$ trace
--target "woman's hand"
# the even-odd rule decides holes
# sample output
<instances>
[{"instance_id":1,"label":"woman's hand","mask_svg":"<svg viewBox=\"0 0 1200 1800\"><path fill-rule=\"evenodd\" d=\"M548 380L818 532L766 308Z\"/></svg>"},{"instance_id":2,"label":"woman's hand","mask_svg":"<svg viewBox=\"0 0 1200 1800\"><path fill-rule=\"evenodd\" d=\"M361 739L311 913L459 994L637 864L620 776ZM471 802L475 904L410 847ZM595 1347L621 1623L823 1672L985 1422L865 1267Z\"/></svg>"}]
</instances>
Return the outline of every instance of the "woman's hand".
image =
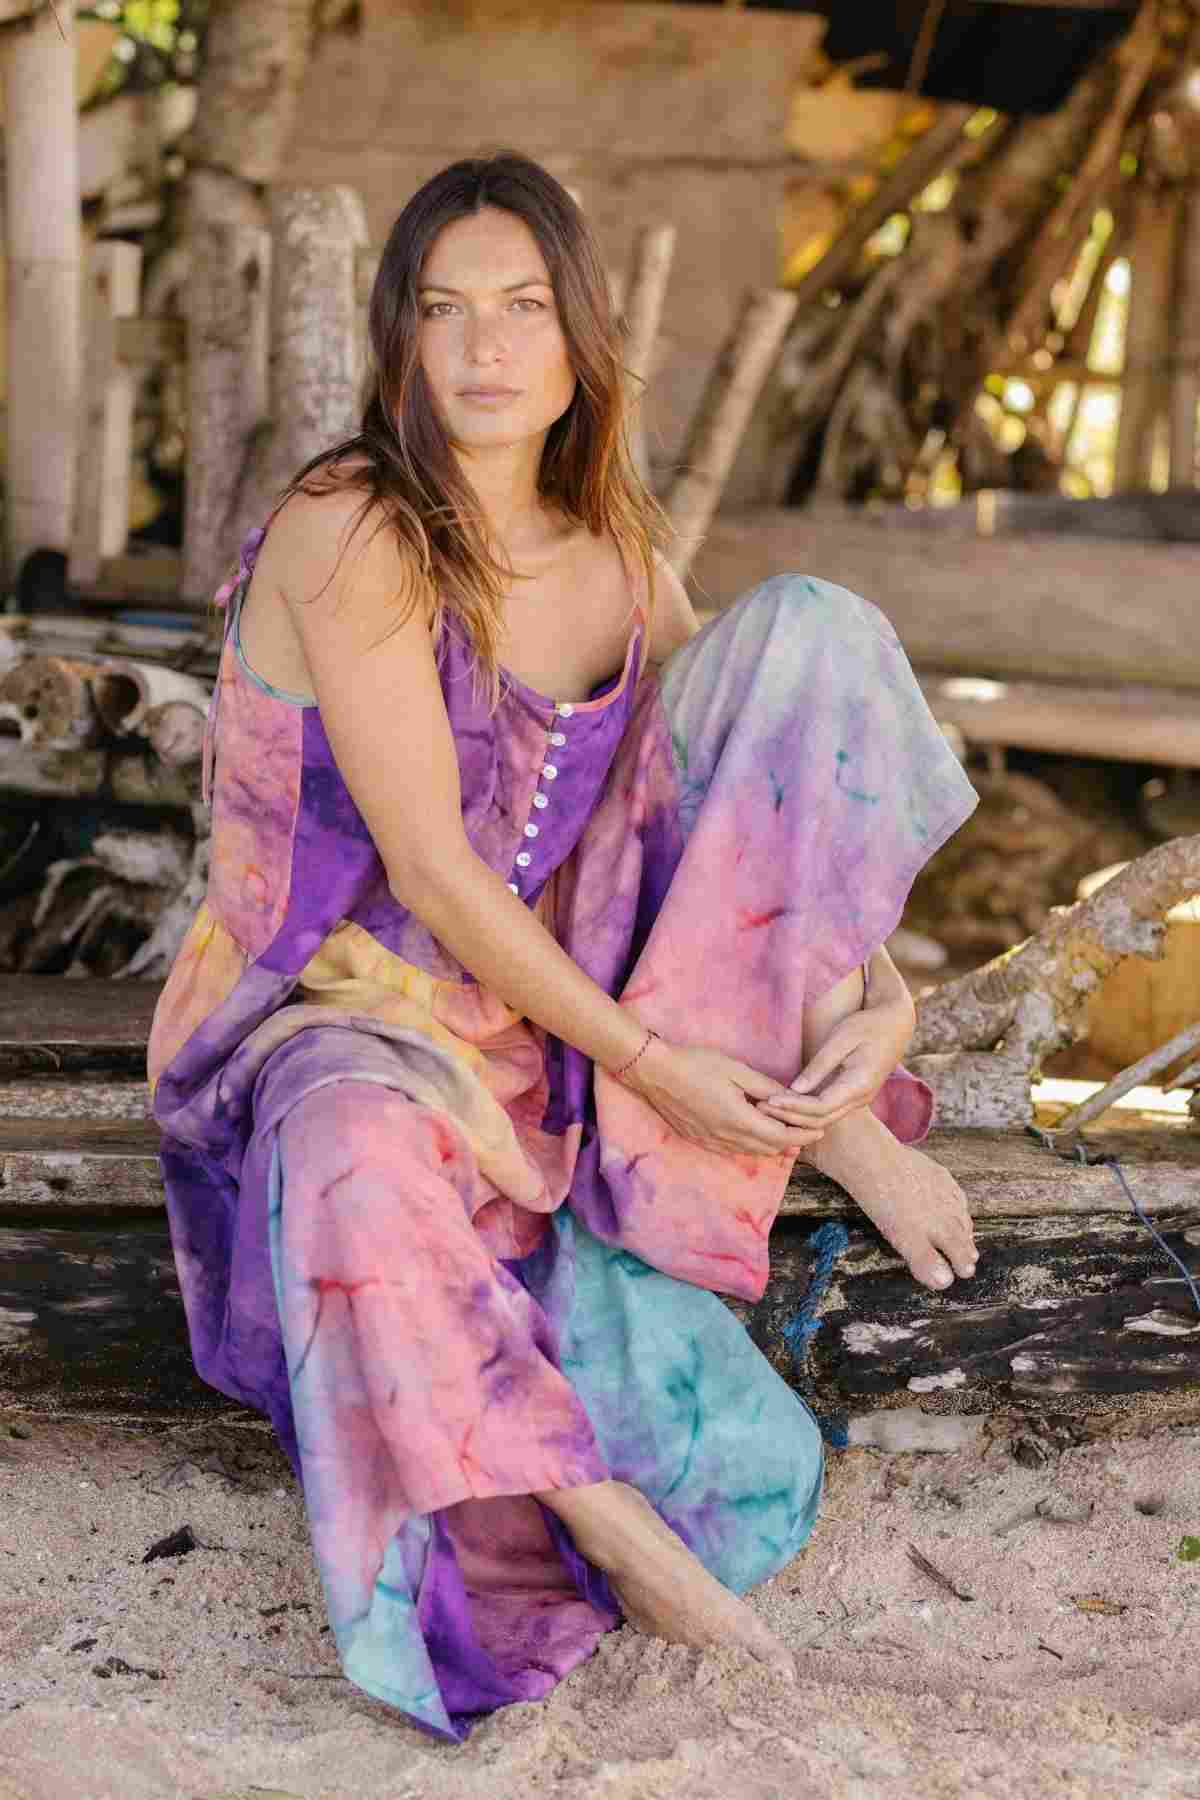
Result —
<instances>
[{"instance_id":1,"label":"woman's hand","mask_svg":"<svg viewBox=\"0 0 1200 1800\"><path fill-rule=\"evenodd\" d=\"M915 1024L915 1009L909 992L888 959L879 969L873 958L865 1005L836 1024L788 1090L775 1093L759 1103L759 1110L784 1123L817 1120L827 1128L854 1111L870 1105L907 1050Z\"/></svg>"},{"instance_id":2,"label":"woman's hand","mask_svg":"<svg viewBox=\"0 0 1200 1800\"><path fill-rule=\"evenodd\" d=\"M682 1047L655 1038L625 1081L644 1098L678 1135L710 1151L729 1155L794 1156L820 1139L826 1119L817 1117L823 1104L796 1093L789 1096L789 1117L767 1117L764 1108L753 1104L779 1092L778 1083L714 1049Z\"/></svg>"}]
</instances>

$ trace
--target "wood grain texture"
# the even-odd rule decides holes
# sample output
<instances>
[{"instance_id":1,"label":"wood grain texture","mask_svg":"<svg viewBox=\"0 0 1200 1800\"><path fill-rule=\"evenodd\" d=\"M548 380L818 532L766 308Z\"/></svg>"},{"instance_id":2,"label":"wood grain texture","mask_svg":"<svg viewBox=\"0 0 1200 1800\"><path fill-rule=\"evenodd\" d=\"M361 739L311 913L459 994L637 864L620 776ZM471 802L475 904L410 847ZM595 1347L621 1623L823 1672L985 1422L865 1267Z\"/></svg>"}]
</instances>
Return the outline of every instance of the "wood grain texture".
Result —
<instances>
[{"instance_id":1,"label":"wood grain texture","mask_svg":"<svg viewBox=\"0 0 1200 1800\"><path fill-rule=\"evenodd\" d=\"M94 1073L102 1071L143 1072L150 1026L161 983L153 981L64 980L61 976L9 975L0 978L0 1075Z\"/></svg>"},{"instance_id":2,"label":"wood grain texture","mask_svg":"<svg viewBox=\"0 0 1200 1800\"><path fill-rule=\"evenodd\" d=\"M160 1208L164 1202L158 1164L159 1130L153 1119L0 1117L0 1214L25 1209L74 1211L81 1208ZM961 1182L975 1220L1128 1213L1128 1202L1114 1172L1104 1165L1083 1166L1047 1152L1033 1137L1012 1130L934 1132L923 1147ZM1183 1123L1178 1129L1134 1130L1089 1134L1088 1142L1117 1152L1144 1208L1154 1214L1191 1210L1200 1191L1200 1134ZM836 1183L804 1166L795 1172L781 1210L781 1219L856 1216Z\"/></svg>"}]
</instances>

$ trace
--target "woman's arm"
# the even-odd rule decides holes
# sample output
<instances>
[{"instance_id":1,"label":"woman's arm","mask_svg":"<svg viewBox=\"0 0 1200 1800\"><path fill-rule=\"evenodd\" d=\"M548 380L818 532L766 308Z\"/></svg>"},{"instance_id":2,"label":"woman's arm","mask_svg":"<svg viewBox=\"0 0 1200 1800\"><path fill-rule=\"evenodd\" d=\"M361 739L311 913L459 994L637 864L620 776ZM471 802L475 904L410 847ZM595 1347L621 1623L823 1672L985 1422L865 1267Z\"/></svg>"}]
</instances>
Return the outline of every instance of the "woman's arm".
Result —
<instances>
[{"instance_id":1,"label":"woman's arm","mask_svg":"<svg viewBox=\"0 0 1200 1800\"><path fill-rule=\"evenodd\" d=\"M637 1019L581 970L506 883L474 853L464 830L457 760L423 604L404 606L415 590L394 533L371 517L350 534L361 496L295 496L276 519L273 567L295 626L336 761L378 849L393 894L475 978L501 995L517 1011L610 1070L619 1069L637 1054L647 1035ZM820 1127L766 1118L747 1101L777 1091L779 1084L716 1051L689 1049L654 1041L629 1078L676 1129L711 1148L760 1154L793 1152L812 1142Z\"/></svg>"}]
</instances>

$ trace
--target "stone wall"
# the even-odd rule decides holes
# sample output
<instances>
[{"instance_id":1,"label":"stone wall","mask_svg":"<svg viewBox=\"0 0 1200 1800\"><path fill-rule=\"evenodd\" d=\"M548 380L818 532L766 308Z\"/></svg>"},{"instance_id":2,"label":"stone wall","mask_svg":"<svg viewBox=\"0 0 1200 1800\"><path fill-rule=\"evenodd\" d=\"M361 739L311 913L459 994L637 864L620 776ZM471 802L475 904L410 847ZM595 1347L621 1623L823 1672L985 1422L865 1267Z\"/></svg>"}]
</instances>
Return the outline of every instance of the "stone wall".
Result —
<instances>
[{"instance_id":1,"label":"stone wall","mask_svg":"<svg viewBox=\"0 0 1200 1800\"><path fill-rule=\"evenodd\" d=\"M366 0L358 35L326 35L312 65L287 170L290 180L352 183L364 196L373 240L380 243L411 191L448 161L491 148L512 147L538 158L575 191L592 220L610 268L623 272L635 231L642 223L672 221L679 229L679 241L648 412L655 469L661 480L678 457L685 428L745 289L778 280L778 214L792 162L782 140L790 100L825 23L812 15L600 0L569 6L456 7L445 0ZM765 442L751 434L726 495L730 505L759 498Z\"/></svg>"}]
</instances>

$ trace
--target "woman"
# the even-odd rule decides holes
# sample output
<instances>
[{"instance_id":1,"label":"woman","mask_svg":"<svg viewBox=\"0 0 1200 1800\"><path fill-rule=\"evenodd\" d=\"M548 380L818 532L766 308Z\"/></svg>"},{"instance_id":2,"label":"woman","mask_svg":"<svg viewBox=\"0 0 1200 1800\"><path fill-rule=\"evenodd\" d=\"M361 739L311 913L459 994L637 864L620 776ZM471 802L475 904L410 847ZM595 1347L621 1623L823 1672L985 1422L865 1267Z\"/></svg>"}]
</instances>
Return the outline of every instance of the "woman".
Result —
<instances>
[{"instance_id":1,"label":"woman","mask_svg":"<svg viewBox=\"0 0 1200 1800\"><path fill-rule=\"evenodd\" d=\"M388 240L371 302L374 375L359 436L308 466L246 550L231 592L209 752L214 851L209 891L166 986L150 1046L171 1223L197 1368L208 1382L270 1415L301 1479L334 1632L347 1675L432 1730L458 1737L479 1712L546 1693L622 1617L677 1642L737 1642L788 1674L791 1659L738 1596L794 1556L812 1526L822 1474L813 1418L711 1291L757 1298L766 1280L768 1231L797 1154L840 1180L930 1287L974 1270L971 1224L951 1178L905 1145L928 1126L928 1091L895 1067L911 1032L911 1007L883 950L915 871L971 810L972 792L928 714L890 627L874 609L824 582L777 576L700 633L683 589L654 550L658 516L625 457L619 344L594 243L567 192L533 162L509 154L450 167L410 200Z\"/></svg>"}]
</instances>

